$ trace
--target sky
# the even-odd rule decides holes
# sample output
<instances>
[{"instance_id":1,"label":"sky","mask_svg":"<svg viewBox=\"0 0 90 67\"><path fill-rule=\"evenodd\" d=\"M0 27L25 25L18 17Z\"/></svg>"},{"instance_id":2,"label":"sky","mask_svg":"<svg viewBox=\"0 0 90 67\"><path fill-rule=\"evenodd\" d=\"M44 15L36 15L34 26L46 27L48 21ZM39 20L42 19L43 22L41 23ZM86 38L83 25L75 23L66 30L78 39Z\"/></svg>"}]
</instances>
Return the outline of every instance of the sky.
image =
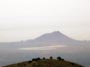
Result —
<instances>
[{"instance_id":1,"label":"sky","mask_svg":"<svg viewBox=\"0 0 90 67\"><path fill-rule=\"evenodd\" d=\"M18 41L30 39L33 39L43 34L48 33L55 31L59 31L68 36L74 39L81 40L90 40L90 0L0 0L0 42L7 42Z\"/></svg>"}]
</instances>

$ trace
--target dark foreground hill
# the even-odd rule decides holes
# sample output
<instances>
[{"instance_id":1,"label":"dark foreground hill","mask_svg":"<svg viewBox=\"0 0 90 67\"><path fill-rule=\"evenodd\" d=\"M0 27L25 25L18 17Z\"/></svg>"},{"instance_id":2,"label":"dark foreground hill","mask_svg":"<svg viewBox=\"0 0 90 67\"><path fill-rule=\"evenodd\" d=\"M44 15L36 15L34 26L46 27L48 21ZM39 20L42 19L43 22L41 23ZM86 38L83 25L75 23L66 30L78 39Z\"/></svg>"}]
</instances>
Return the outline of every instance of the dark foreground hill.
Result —
<instances>
[{"instance_id":1,"label":"dark foreground hill","mask_svg":"<svg viewBox=\"0 0 90 67\"><path fill-rule=\"evenodd\" d=\"M44 59L37 58L39 59L33 59L32 61L28 61L20 63L10 65L6 66L2 66L5 67L84 67L78 64L67 61L66 61L63 59L57 59L59 60L54 59L50 58L52 59L48 59L42 58Z\"/></svg>"}]
</instances>

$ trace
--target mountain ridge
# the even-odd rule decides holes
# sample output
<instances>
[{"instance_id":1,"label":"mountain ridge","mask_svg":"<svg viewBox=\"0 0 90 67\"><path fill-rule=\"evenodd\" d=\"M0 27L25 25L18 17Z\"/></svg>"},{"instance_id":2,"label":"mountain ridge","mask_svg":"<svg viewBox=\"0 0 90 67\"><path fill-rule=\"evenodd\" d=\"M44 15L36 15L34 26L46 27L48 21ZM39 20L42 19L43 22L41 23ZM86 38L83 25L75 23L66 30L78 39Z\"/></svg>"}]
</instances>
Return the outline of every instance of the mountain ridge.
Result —
<instances>
[{"instance_id":1,"label":"mountain ridge","mask_svg":"<svg viewBox=\"0 0 90 67\"><path fill-rule=\"evenodd\" d=\"M17 42L4 42L2 43L1 41L0 45L2 46L5 45L6 46L10 45L10 48L13 44L15 48L16 47L21 47L24 46L22 47L33 46L45 46L55 44L60 45L61 44L70 45L74 45L75 43L75 45L79 44L77 45L82 44L89 44L90 42L88 41L89 42L85 41L81 41L73 39L69 37L58 31L54 31L54 32L44 34L36 38L31 40L31 39L23 41Z\"/></svg>"}]
</instances>

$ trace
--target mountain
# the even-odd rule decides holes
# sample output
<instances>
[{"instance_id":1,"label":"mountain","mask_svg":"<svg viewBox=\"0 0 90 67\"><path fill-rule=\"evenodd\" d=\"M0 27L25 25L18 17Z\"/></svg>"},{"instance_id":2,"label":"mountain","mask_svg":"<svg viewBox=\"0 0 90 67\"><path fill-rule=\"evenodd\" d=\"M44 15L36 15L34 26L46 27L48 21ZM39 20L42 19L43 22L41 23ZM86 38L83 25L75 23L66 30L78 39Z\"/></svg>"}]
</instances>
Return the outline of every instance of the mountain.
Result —
<instances>
[{"instance_id":1,"label":"mountain","mask_svg":"<svg viewBox=\"0 0 90 67\"><path fill-rule=\"evenodd\" d=\"M53 45L51 44L56 45L63 45L61 44L68 45L75 45L73 44L77 45L82 44L86 44L90 43L90 42L81 41L73 39L69 37L58 31L56 31L51 33L47 33L43 35L42 35L39 37L35 39L31 40L27 40L21 43L24 45L24 44L28 46L42 46Z\"/></svg>"},{"instance_id":2,"label":"mountain","mask_svg":"<svg viewBox=\"0 0 90 67\"><path fill-rule=\"evenodd\" d=\"M72 39L59 32L60 31L56 31L54 32L45 34L35 39L34 41L41 42L57 42L55 43L59 42L59 43L63 42L67 42L76 41Z\"/></svg>"},{"instance_id":3,"label":"mountain","mask_svg":"<svg viewBox=\"0 0 90 67\"><path fill-rule=\"evenodd\" d=\"M12 64L18 62L27 61L28 59L32 59L30 58L41 56L39 57L46 56L44 57L53 56L57 56L61 55L60 56L65 58L67 60L74 61L82 65L84 65L88 67L90 67L89 63L87 62L90 62L90 41L81 41L73 39L58 31L56 31L51 33L47 33L43 35L41 35L41 36L31 40L31 39L25 41L15 42L1 42L0 45L0 66L5 65Z\"/></svg>"},{"instance_id":4,"label":"mountain","mask_svg":"<svg viewBox=\"0 0 90 67\"><path fill-rule=\"evenodd\" d=\"M58 60L54 59L43 59L38 58L34 59L32 61L28 61L20 63L10 65L4 66L2 67L83 67L83 66L78 64L67 61L66 61L63 59L56 59Z\"/></svg>"},{"instance_id":5,"label":"mountain","mask_svg":"<svg viewBox=\"0 0 90 67\"><path fill-rule=\"evenodd\" d=\"M28 47L42 46L56 45L63 45L61 44L68 45L72 45L76 44L74 45L86 44L90 44L89 40L88 42L86 41L79 41L71 38L65 35L58 31L54 31L56 32L48 33L47 33L35 39L29 40L18 42L7 42L9 43L5 42L6 43L2 42L4 43L0 43L0 46L1 48L5 46L6 47L15 47L13 48L18 47L23 47L21 46L26 47L30 46Z\"/></svg>"}]
</instances>

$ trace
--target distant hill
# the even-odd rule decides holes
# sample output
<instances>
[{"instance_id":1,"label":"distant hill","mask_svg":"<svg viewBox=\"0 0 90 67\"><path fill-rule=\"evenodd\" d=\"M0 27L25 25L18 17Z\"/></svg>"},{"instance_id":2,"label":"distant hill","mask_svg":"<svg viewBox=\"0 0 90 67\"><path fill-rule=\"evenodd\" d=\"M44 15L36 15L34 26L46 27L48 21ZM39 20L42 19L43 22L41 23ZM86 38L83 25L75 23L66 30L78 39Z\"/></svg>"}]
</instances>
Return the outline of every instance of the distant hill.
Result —
<instances>
[{"instance_id":1,"label":"distant hill","mask_svg":"<svg viewBox=\"0 0 90 67\"><path fill-rule=\"evenodd\" d=\"M11 49L16 48L30 47L35 47L39 46L38 47L43 46L47 46L51 45L49 46L54 45L89 45L90 43L90 41L81 41L73 39L69 37L58 31L55 31L51 33L47 33L42 35L41 36L31 40L31 39L25 41L17 42L4 42L2 43L1 41L0 46L0 48L4 48L5 45L6 49L8 47L9 48L13 48Z\"/></svg>"},{"instance_id":2,"label":"distant hill","mask_svg":"<svg viewBox=\"0 0 90 67\"><path fill-rule=\"evenodd\" d=\"M44 59L46 58L43 59L38 58L34 59L32 61L28 61L20 63L10 65L6 66L2 66L5 67L84 67L78 64L67 61L65 61L65 60L60 58L56 60L57 59L51 59L53 58L49 59Z\"/></svg>"},{"instance_id":3,"label":"distant hill","mask_svg":"<svg viewBox=\"0 0 90 67\"><path fill-rule=\"evenodd\" d=\"M82 41L76 40L72 38L71 38L64 34L58 31L53 31L55 32L47 33L46 33L34 39L29 39L24 41L16 42L1 42L0 45L0 64L1 66L14 63L16 62L27 61L27 60L32 58L35 57L40 56L44 56L46 57L51 55L54 56L62 55L62 57L66 58L68 60L77 62L83 65L89 65L90 63L90 41Z\"/></svg>"}]
</instances>

